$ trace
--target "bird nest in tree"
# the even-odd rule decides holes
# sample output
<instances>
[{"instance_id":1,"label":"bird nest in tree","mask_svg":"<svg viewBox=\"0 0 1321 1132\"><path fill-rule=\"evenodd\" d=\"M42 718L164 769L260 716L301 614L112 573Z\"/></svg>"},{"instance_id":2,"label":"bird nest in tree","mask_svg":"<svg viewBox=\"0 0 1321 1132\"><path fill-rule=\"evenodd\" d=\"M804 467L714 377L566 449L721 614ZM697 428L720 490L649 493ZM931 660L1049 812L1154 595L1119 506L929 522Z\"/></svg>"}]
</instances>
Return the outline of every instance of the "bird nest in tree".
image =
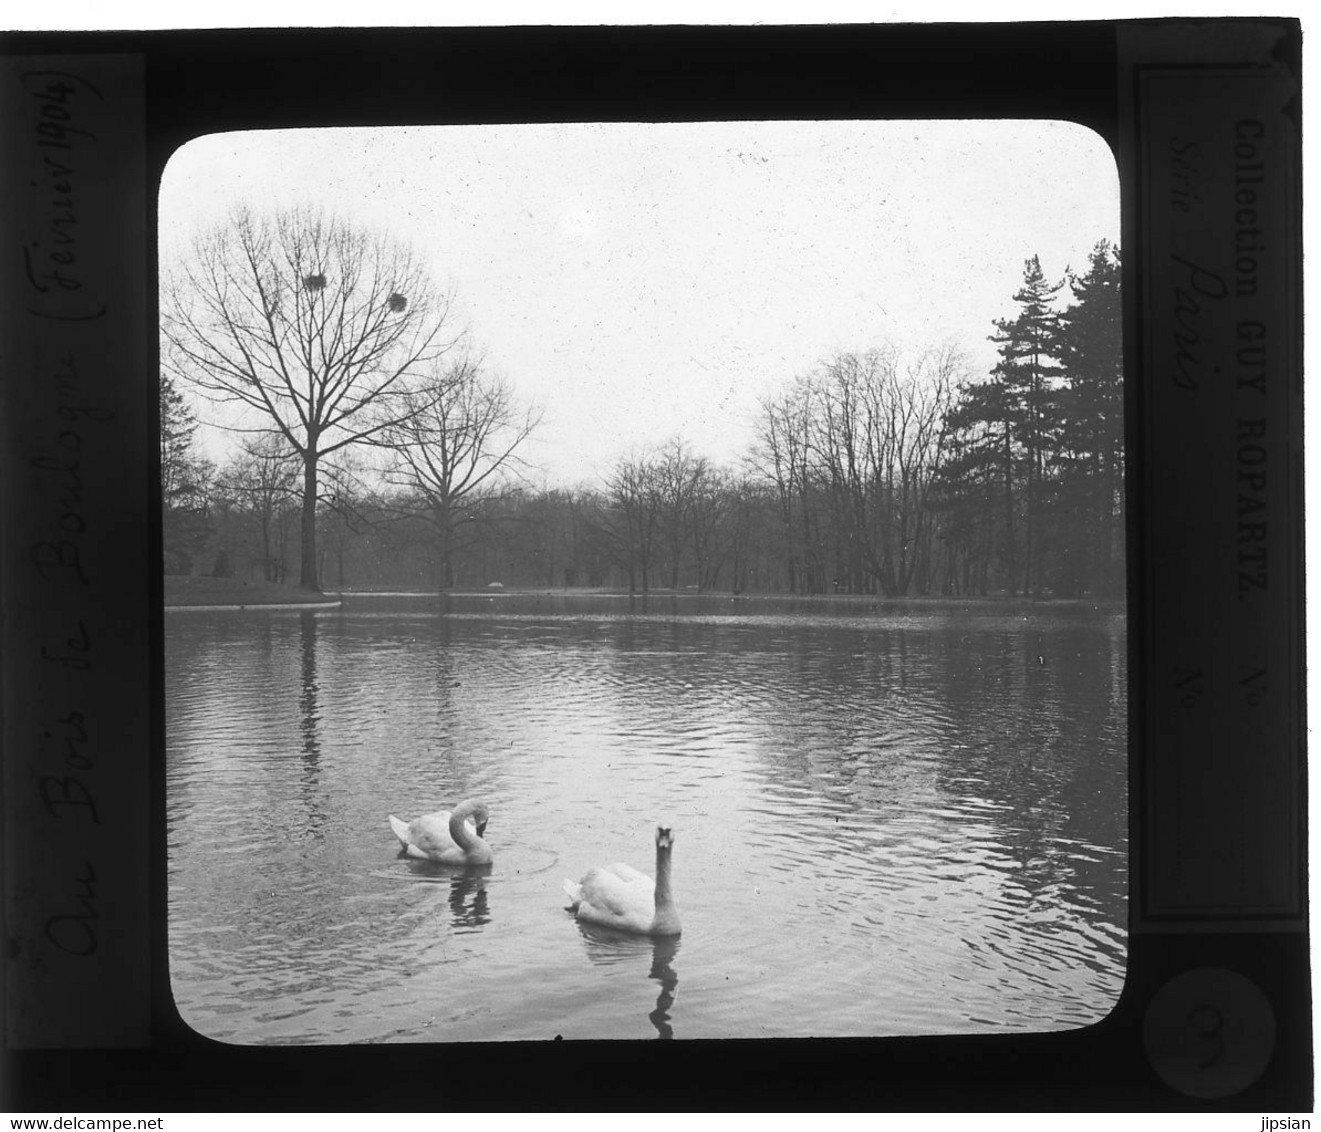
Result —
<instances>
[{"instance_id":1,"label":"bird nest in tree","mask_svg":"<svg viewBox=\"0 0 1321 1132\"><path fill-rule=\"evenodd\" d=\"M395 292L389 297L388 304L392 312L401 312L407 307L407 299L402 294Z\"/></svg>"},{"instance_id":2,"label":"bird nest in tree","mask_svg":"<svg viewBox=\"0 0 1321 1132\"><path fill-rule=\"evenodd\" d=\"M304 279L304 285L307 290L312 291L319 291L324 289L326 285L326 277L322 274L309 274Z\"/></svg>"}]
</instances>

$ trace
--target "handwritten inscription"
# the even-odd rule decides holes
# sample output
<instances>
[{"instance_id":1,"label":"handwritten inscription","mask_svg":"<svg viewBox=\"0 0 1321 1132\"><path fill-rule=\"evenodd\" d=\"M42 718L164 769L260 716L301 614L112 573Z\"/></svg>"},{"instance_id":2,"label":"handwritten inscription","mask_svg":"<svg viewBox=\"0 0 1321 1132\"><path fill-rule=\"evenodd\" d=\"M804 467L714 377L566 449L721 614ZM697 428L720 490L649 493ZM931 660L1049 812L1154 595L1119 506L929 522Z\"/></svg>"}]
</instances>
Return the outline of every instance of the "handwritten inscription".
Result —
<instances>
[{"instance_id":1,"label":"handwritten inscription","mask_svg":"<svg viewBox=\"0 0 1321 1132\"><path fill-rule=\"evenodd\" d=\"M1176 254L1170 256L1173 287L1173 380L1176 387L1185 390L1198 390L1205 378L1203 368L1207 352L1207 311L1209 303L1222 300L1229 292L1221 276ZM1168 172L1167 207L1177 217L1191 217L1200 212L1203 201L1201 182L1204 175L1202 147L1195 141L1177 136L1166 139L1165 148Z\"/></svg>"},{"instance_id":2,"label":"handwritten inscription","mask_svg":"<svg viewBox=\"0 0 1321 1132\"><path fill-rule=\"evenodd\" d=\"M1206 322L1209 304L1223 300L1228 294L1228 286L1219 275L1177 254L1170 256L1174 280L1173 297L1174 322L1173 339L1174 361L1174 384L1181 389L1196 390L1204 380ZM1219 372L1216 366L1212 372Z\"/></svg>"},{"instance_id":3,"label":"handwritten inscription","mask_svg":"<svg viewBox=\"0 0 1321 1132\"><path fill-rule=\"evenodd\" d=\"M82 470L82 454L84 446L84 426L89 423L107 423L114 420L114 412L93 402L84 391L78 364L73 353L66 351L58 357L53 374L41 376L49 381L56 393L56 415L63 424L47 452L31 459L29 465L56 500L56 536L36 543L32 548L31 559L42 579L69 578L86 587L90 580L84 567L82 540L88 528Z\"/></svg>"},{"instance_id":4,"label":"handwritten inscription","mask_svg":"<svg viewBox=\"0 0 1321 1132\"><path fill-rule=\"evenodd\" d=\"M49 341L54 334L69 336L51 356L36 355L33 387L44 391L51 410L49 431L35 430L36 451L26 460L33 488L48 504L27 556L37 581L52 596L62 616L53 616L36 653L51 692L46 708L39 764L34 767L32 786L42 814L54 824L50 836L79 854L70 885L53 890L44 923L45 940L67 956L86 957L98 952L97 867L73 845L88 843L80 831L96 830L104 819L98 795L93 721L82 705L87 679L96 667L95 618L79 616L79 597L95 579L96 511L89 503L89 456L102 446L94 431L114 423L116 414L96 393L101 375L83 372L79 357L88 357L89 340L75 337L74 324L90 325L109 313L90 210L105 176L97 167L99 138L95 120L104 97L97 84L71 71L31 69L19 74L22 92L29 97L31 150L27 178L26 235L14 245L26 285L27 311L36 324L66 324L37 333L36 342Z\"/></svg>"},{"instance_id":5,"label":"handwritten inscription","mask_svg":"<svg viewBox=\"0 0 1321 1132\"><path fill-rule=\"evenodd\" d=\"M1194 142L1171 137L1167 146L1170 158L1170 188L1169 204L1171 209L1186 214L1192 213L1201 199L1197 184L1199 169L1200 147Z\"/></svg>"},{"instance_id":6,"label":"handwritten inscription","mask_svg":"<svg viewBox=\"0 0 1321 1132\"><path fill-rule=\"evenodd\" d=\"M61 753L66 766L75 770L86 770L92 768L93 760L87 753L88 735L88 725L82 712L74 711L56 721L58 731L45 731L44 738L55 741Z\"/></svg>"},{"instance_id":7,"label":"handwritten inscription","mask_svg":"<svg viewBox=\"0 0 1321 1132\"><path fill-rule=\"evenodd\" d=\"M146 688L138 677L147 654L139 627L146 612L145 496L134 485L146 483L140 401L150 373L148 248L143 177L146 165L145 62L141 54L109 50L75 54L11 54L0 60L0 87L7 145L0 173L11 237L3 248L12 299L4 339L12 396L6 401L4 467L13 502L6 524L11 585L22 599L6 610L6 663L14 694L4 808L12 828L13 870L24 882L12 893L7 944L16 961L7 988L13 1003L8 1036L18 1048L126 1047L148 1040L147 1004L139 991L148 963L148 870Z\"/></svg>"},{"instance_id":8,"label":"handwritten inscription","mask_svg":"<svg viewBox=\"0 0 1321 1132\"><path fill-rule=\"evenodd\" d=\"M58 949L73 956L84 957L94 954L98 947L98 937L94 926L99 917L96 901L96 875L92 863L84 860L74 880L68 906L75 910L61 912L48 918L44 927L44 935Z\"/></svg>"},{"instance_id":9,"label":"handwritten inscription","mask_svg":"<svg viewBox=\"0 0 1321 1132\"><path fill-rule=\"evenodd\" d=\"M28 240L21 247L25 276L30 289L29 313L38 318L62 321L88 321L106 316L106 302L91 293L85 274L78 229L82 218L79 203L83 151L95 145L98 136L85 125L87 103L102 101L102 91L85 79L69 72L40 70L21 75L22 88L34 101L33 137L41 160L34 166L39 175L29 183L41 199L42 222L36 230L40 238Z\"/></svg>"},{"instance_id":10,"label":"handwritten inscription","mask_svg":"<svg viewBox=\"0 0 1321 1132\"><path fill-rule=\"evenodd\" d=\"M41 658L46 662L56 664L67 670L86 671L92 667L91 652L91 640L84 621L80 619L76 623L76 627L72 635L66 636L57 645L43 644L40 650Z\"/></svg>"},{"instance_id":11,"label":"handwritten inscription","mask_svg":"<svg viewBox=\"0 0 1321 1132\"><path fill-rule=\"evenodd\" d=\"M39 791L46 812L59 819L72 818L101 824L95 797L81 776L66 773L43 775L39 781ZM89 723L82 712L74 711L58 719L55 725L43 733L43 737L63 763L62 769L83 772L92 770L96 764L89 743Z\"/></svg>"}]
</instances>

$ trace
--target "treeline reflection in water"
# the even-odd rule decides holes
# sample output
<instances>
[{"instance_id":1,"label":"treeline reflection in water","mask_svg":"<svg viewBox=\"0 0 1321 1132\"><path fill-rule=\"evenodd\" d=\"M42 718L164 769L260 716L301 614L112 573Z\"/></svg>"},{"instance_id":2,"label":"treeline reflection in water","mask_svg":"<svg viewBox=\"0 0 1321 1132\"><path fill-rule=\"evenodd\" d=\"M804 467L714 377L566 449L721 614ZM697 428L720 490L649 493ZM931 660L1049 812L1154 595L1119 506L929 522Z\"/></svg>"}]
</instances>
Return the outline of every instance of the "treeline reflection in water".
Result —
<instances>
[{"instance_id":1,"label":"treeline reflection in water","mask_svg":"<svg viewBox=\"0 0 1321 1132\"><path fill-rule=\"evenodd\" d=\"M1122 619L1084 609L896 608L697 599L638 602L509 595L494 599L350 599L340 612L171 613L166 623L170 966L176 1002L187 1022L207 1036L245 1043L472 1040L574 1037L848 1036L1066 1028L1100 1020L1119 997L1126 955L1126 648ZM560 880L617 858L650 872L655 824L675 827L674 886L685 934L664 945L587 928L566 913ZM474 874L401 858L385 815L413 816L473 796L488 802L495 864Z\"/></svg>"}]
</instances>

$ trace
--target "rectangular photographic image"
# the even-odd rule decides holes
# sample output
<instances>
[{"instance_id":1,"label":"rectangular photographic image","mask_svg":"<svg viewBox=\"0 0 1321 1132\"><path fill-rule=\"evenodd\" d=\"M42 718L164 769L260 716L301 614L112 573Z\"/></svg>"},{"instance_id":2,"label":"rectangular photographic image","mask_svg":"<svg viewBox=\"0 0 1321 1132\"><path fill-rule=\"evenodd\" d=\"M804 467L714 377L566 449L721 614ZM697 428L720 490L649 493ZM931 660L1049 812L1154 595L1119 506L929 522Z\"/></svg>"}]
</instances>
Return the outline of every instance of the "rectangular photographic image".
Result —
<instances>
[{"instance_id":1,"label":"rectangular photographic image","mask_svg":"<svg viewBox=\"0 0 1321 1132\"><path fill-rule=\"evenodd\" d=\"M231 1046L323 1046L604 1039L861 1038L1056 1033L1100 1023L1117 1005L1129 962L1129 666L1119 171L1107 140L1080 124L1051 118L838 120L490 123L221 131L187 141L166 163L158 196L165 828L169 994L190 1030Z\"/></svg>"}]
</instances>

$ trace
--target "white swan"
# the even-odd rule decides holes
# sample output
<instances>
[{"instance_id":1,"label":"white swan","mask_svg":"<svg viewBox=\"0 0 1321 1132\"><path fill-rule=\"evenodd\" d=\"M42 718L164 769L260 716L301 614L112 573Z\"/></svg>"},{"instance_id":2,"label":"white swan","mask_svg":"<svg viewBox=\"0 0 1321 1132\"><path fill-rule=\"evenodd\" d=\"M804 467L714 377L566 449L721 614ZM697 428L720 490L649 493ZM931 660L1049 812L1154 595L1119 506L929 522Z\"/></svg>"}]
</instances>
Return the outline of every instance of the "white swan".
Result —
<instances>
[{"instance_id":1,"label":"white swan","mask_svg":"<svg viewBox=\"0 0 1321 1132\"><path fill-rule=\"evenodd\" d=\"M459 804L453 812L439 811L426 815L407 823L393 815L389 815L389 822L405 853L411 857L452 865L480 865L489 863L493 860L490 848L482 838L488 821L488 810L484 803L470 799Z\"/></svg>"},{"instance_id":2,"label":"white swan","mask_svg":"<svg viewBox=\"0 0 1321 1132\"><path fill-rule=\"evenodd\" d=\"M618 930L654 936L678 936L681 931L680 919L671 894L671 856L673 837L670 829L658 827L656 835L656 880L626 864L618 863L591 869L580 882L564 881L564 889L572 902L570 909L581 920Z\"/></svg>"}]
</instances>

